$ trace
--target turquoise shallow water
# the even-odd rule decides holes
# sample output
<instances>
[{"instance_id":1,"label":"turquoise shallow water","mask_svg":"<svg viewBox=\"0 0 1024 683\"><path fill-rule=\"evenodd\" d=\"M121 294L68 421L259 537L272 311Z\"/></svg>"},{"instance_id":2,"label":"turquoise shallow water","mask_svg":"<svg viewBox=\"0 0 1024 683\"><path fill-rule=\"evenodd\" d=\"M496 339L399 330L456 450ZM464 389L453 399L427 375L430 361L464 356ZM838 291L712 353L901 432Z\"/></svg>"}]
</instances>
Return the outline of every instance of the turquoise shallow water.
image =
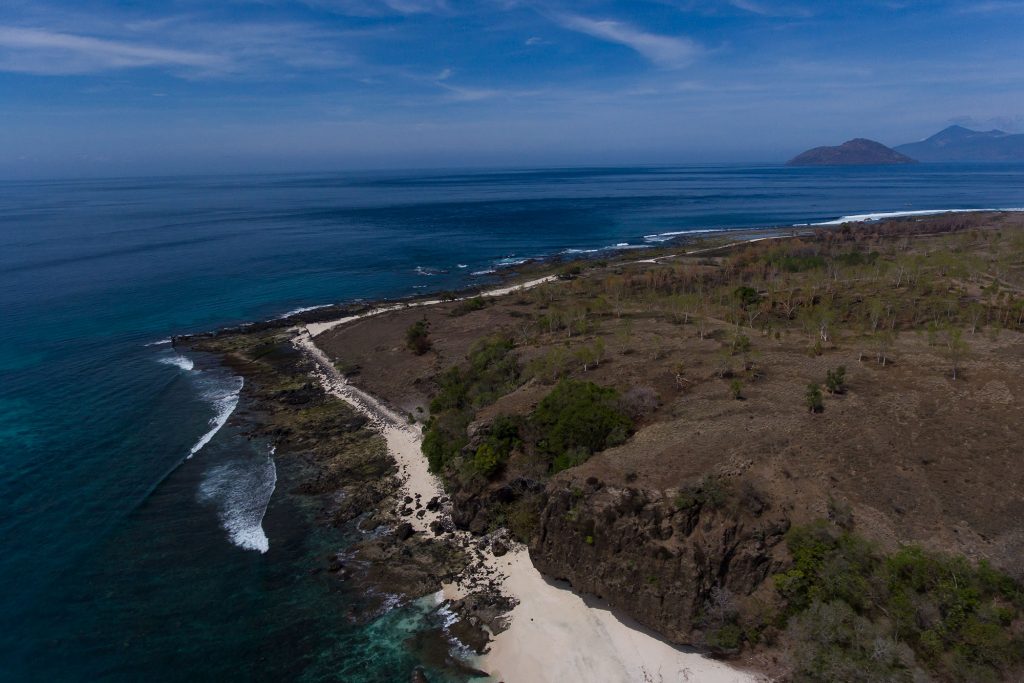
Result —
<instances>
[{"instance_id":1,"label":"turquoise shallow water","mask_svg":"<svg viewBox=\"0 0 1024 683\"><path fill-rule=\"evenodd\" d=\"M204 358L183 359L157 342L173 334L275 316L300 306L399 295L484 281L499 264L562 252L654 243L665 232L814 222L874 211L1024 206L1024 166L919 166L903 168L807 169L728 166L630 169L570 169L508 172L359 174L169 178L0 183L0 532L5 545L0 564L0 677L6 680L404 680L420 656L405 645L409 636L429 624L418 607L392 611L370 626L354 627L344 618L355 597L308 571L347 540L344 531L311 533L275 469L266 444L238 438L230 422L187 460L215 419L229 409L239 381Z\"/></svg>"}]
</instances>

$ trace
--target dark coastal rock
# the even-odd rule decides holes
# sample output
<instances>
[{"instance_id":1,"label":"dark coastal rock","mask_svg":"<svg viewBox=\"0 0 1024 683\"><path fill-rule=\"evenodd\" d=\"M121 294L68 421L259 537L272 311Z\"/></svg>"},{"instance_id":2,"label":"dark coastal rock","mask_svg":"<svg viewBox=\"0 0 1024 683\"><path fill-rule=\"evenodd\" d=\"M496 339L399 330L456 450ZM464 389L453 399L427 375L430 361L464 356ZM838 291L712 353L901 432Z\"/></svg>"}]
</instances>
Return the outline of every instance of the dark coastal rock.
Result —
<instances>
[{"instance_id":1,"label":"dark coastal rock","mask_svg":"<svg viewBox=\"0 0 1024 683\"><path fill-rule=\"evenodd\" d=\"M411 677L411 683L429 683L428 679L424 673L422 667L418 667L413 670Z\"/></svg>"},{"instance_id":2,"label":"dark coastal rock","mask_svg":"<svg viewBox=\"0 0 1024 683\"><path fill-rule=\"evenodd\" d=\"M400 541L404 541L411 537L415 533L411 524L407 522L398 525L395 531L395 535Z\"/></svg>"},{"instance_id":3,"label":"dark coastal rock","mask_svg":"<svg viewBox=\"0 0 1024 683\"><path fill-rule=\"evenodd\" d=\"M472 487L460 488L452 493L452 521L457 528L468 530L475 535L482 535L494 526L493 516L506 505L529 495L539 495L544 489L545 483L525 477L518 477L504 484L488 484L481 487Z\"/></svg>"},{"instance_id":4,"label":"dark coastal rock","mask_svg":"<svg viewBox=\"0 0 1024 683\"><path fill-rule=\"evenodd\" d=\"M354 592L368 597L369 603L361 611L367 619L374 618L387 595L400 595L412 600L436 592L441 584L452 581L465 570L470 561L468 555L454 544L421 534L413 534L402 541L394 533L359 542L349 550L346 566L350 571L349 582L354 586Z\"/></svg>"},{"instance_id":5,"label":"dark coastal rock","mask_svg":"<svg viewBox=\"0 0 1024 683\"><path fill-rule=\"evenodd\" d=\"M507 554L508 548L500 539L493 542L491 548L492 552L495 557L501 557Z\"/></svg>"}]
</instances>

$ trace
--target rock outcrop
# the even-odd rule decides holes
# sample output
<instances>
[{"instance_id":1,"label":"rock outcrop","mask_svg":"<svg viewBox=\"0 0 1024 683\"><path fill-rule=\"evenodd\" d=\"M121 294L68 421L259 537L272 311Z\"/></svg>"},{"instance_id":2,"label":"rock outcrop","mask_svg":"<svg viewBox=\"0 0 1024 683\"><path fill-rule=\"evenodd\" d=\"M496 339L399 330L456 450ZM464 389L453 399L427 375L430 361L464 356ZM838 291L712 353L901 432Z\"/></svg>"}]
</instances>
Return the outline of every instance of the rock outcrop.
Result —
<instances>
[{"instance_id":1,"label":"rock outcrop","mask_svg":"<svg viewBox=\"0 0 1024 683\"><path fill-rule=\"evenodd\" d=\"M592 478L582 485L573 484L549 489L536 533L530 544L531 557L536 567L547 576L568 581L578 591L595 595L673 641L723 652L730 650L729 644L715 636L728 621L743 621L759 598L766 579L786 566L786 552L780 544L790 524L786 516L772 511L763 500L745 505L743 497L720 503L705 502L685 491L655 491L607 486Z\"/></svg>"}]
</instances>

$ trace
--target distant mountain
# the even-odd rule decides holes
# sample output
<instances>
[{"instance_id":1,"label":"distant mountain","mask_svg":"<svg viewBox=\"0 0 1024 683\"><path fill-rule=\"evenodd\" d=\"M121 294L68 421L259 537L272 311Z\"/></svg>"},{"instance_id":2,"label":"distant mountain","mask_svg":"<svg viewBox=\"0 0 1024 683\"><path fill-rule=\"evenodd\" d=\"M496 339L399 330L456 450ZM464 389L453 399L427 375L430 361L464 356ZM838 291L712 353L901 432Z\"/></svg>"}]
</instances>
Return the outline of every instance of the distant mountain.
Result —
<instances>
[{"instance_id":1,"label":"distant mountain","mask_svg":"<svg viewBox=\"0 0 1024 683\"><path fill-rule=\"evenodd\" d=\"M983 132L971 130L957 125L953 125L922 141L898 146L895 150L924 162L1001 162L1024 161L1024 134L1011 134L998 130Z\"/></svg>"},{"instance_id":2,"label":"distant mountain","mask_svg":"<svg viewBox=\"0 0 1024 683\"><path fill-rule=\"evenodd\" d=\"M838 146L829 146L817 147L804 152L790 160L786 165L795 166L820 166L906 164L916 163L915 159L905 156L882 144L874 141L862 138L857 138L846 142Z\"/></svg>"}]
</instances>

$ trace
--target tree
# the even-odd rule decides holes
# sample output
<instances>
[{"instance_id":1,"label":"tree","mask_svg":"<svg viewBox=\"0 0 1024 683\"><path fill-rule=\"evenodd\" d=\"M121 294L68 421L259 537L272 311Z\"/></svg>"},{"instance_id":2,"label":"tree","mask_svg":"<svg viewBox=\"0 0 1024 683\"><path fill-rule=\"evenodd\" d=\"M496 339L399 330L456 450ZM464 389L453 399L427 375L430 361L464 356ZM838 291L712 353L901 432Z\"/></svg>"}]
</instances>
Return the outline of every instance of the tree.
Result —
<instances>
[{"instance_id":1,"label":"tree","mask_svg":"<svg viewBox=\"0 0 1024 683\"><path fill-rule=\"evenodd\" d=\"M740 379L733 379L730 383L730 393L735 400L743 400L742 391L743 385Z\"/></svg>"},{"instance_id":2,"label":"tree","mask_svg":"<svg viewBox=\"0 0 1024 683\"><path fill-rule=\"evenodd\" d=\"M826 388L830 394L842 394L845 390L845 366L840 366L833 370L827 370L826 375Z\"/></svg>"},{"instance_id":3,"label":"tree","mask_svg":"<svg viewBox=\"0 0 1024 683\"><path fill-rule=\"evenodd\" d=\"M807 385L807 390L805 394L805 403L811 413L820 413L823 409L823 399L820 387L817 383L811 383Z\"/></svg>"},{"instance_id":4,"label":"tree","mask_svg":"<svg viewBox=\"0 0 1024 683\"><path fill-rule=\"evenodd\" d=\"M606 347L603 337L598 337L594 340L592 348L594 355L595 367L599 366L605 357Z\"/></svg>"},{"instance_id":5,"label":"tree","mask_svg":"<svg viewBox=\"0 0 1024 683\"><path fill-rule=\"evenodd\" d=\"M958 328L949 328L946 332L946 344L947 354L952 365L952 380L957 380L961 364L969 351L969 347L967 343L963 338L962 330Z\"/></svg>"},{"instance_id":6,"label":"tree","mask_svg":"<svg viewBox=\"0 0 1024 683\"><path fill-rule=\"evenodd\" d=\"M406 346L411 350L418 355L422 355L429 351L432 347L432 343L429 337L429 322L424 318L412 324L406 331Z\"/></svg>"},{"instance_id":7,"label":"tree","mask_svg":"<svg viewBox=\"0 0 1024 683\"><path fill-rule=\"evenodd\" d=\"M587 372L591 366L597 366L597 360L593 349L588 346L583 346L575 351L575 356L577 360L582 366L584 372Z\"/></svg>"}]
</instances>

